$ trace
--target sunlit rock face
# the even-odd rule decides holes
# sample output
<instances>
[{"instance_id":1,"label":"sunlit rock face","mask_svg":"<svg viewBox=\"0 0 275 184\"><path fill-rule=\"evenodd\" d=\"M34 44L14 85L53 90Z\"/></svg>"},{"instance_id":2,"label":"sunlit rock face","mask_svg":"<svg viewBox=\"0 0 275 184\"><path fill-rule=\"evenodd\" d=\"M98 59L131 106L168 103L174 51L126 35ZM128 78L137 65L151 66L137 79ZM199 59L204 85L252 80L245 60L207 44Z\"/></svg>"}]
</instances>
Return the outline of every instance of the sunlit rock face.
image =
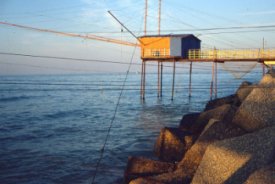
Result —
<instances>
[{"instance_id":1,"label":"sunlit rock face","mask_svg":"<svg viewBox=\"0 0 275 184\"><path fill-rule=\"evenodd\" d=\"M160 133L155 145L154 150L155 153L158 158L163 161L168 161L172 162L181 160L185 153L192 145L194 140L192 134L186 131L183 131L177 128L163 128Z\"/></svg>"},{"instance_id":2,"label":"sunlit rock face","mask_svg":"<svg viewBox=\"0 0 275 184\"><path fill-rule=\"evenodd\" d=\"M125 181L128 182L139 177L150 176L173 171L175 167L175 165L170 163L157 161L148 159L141 157L129 157L127 165L127 168L125 172Z\"/></svg>"},{"instance_id":3,"label":"sunlit rock face","mask_svg":"<svg viewBox=\"0 0 275 184\"><path fill-rule=\"evenodd\" d=\"M275 142L275 126L269 127L256 132L233 138L217 142L213 144L209 145L197 170L192 181L193 184L197 184L210 183L214 184L227 183L241 183L245 182L249 175L258 169L270 163L274 160Z\"/></svg>"},{"instance_id":4,"label":"sunlit rock face","mask_svg":"<svg viewBox=\"0 0 275 184\"><path fill-rule=\"evenodd\" d=\"M275 73L269 73L271 74L266 74L261 80L259 84L260 87L275 87Z\"/></svg>"},{"instance_id":5,"label":"sunlit rock face","mask_svg":"<svg viewBox=\"0 0 275 184\"><path fill-rule=\"evenodd\" d=\"M200 135L202 131L205 127L210 119L214 119L219 120L225 122L231 122L232 118L232 113L236 112L233 106L229 104L225 104L225 105L220 106L210 110L202 112L197 119L193 126L192 125L189 131L196 135Z\"/></svg>"},{"instance_id":6,"label":"sunlit rock face","mask_svg":"<svg viewBox=\"0 0 275 184\"><path fill-rule=\"evenodd\" d=\"M184 158L180 161L178 165L178 169L185 173L185 177L189 180L191 180L196 171L196 170L199 165L208 146L216 141L222 140L233 137L240 136L247 133L238 127L230 123L227 123L213 119L211 119L208 123L207 125L200 136L192 147L187 152Z\"/></svg>"},{"instance_id":7,"label":"sunlit rock face","mask_svg":"<svg viewBox=\"0 0 275 184\"><path fill-rule=\"evenodd\" d=\"M255 87L245 99L241 105L236 113L235 117L233 118L233 122L247 131L252 132L268 126L273 126L275 122L275 108L274 110L275 104L275 78L270 74L266 74L262 79L259 84Z\"/></svg>"},{"instance_id":8,"label":"sunlit rock face","mask_svg":"<svg viewBox=\"0 0 275 184\"><path fill-rule=\"evenodd\" d=\"M249 95L242 104L239 108L234 118L233 117L233 122L247 131L252 132L265 127L274 125L275 113L274 106L275 108L275 89L269 88L255 88Z\"/></svg>"},{"instance_id":9,"label":"sunlit rock face","mask_svg":"<svg viewBox=\"0 0 275 184\"><path fill-rule=\"evenodd\" d=\"M239 106L246 98L257 85L255 84L254 86L252 83L245 81L244 81L237 90L236 93L236 99L235 104Z\"/></svg>"}]
</instances>

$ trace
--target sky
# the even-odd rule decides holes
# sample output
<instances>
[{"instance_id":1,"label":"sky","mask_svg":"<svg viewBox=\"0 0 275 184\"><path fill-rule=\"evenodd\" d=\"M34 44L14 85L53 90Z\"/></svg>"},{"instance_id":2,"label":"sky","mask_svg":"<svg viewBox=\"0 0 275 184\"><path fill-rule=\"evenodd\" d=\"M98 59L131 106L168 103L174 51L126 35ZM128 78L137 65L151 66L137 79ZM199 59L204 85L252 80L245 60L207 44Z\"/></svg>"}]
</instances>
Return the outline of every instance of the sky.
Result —
<instances>
[{"instance_id":1,"label":"sky","mask_svg":"<svg viewBox=\"0 0 275 184\"><path fill-rule=\"evenodd\" d=\"M0 53L9 53L42 56L85 59L85 61L73 60L6 55L0 54L0 75L43 74L53 74L86 73L103 72L107 73L118 72L126 72L129 62L133 62L132 72L140 72L140 52L139 48L92 40L61 36L56 34L33 31L0 25ZM214 0L168 0L162 0L161 29L162 34L183 34L188 33L193 34L201 39L203 48L235 49L240 48L275 48L275 0L232 0L228 1ZM120 26L106 11L110 10L125 25L138 36L143 35L144 23L144 11L145 1L126 0L25 0L0 0L0 21L34 27L84 35L90 34L132 42L136 42L135 38ZM158 25L158 0L148 0L148 23L147 28L148 34L156 34ZM217 29L215 28L248 27L252 26L272 26L267 28ZM214 28L213 30L200 30ZM110 61L119 63L103 62Z\"/></svg>"}]
</instances>

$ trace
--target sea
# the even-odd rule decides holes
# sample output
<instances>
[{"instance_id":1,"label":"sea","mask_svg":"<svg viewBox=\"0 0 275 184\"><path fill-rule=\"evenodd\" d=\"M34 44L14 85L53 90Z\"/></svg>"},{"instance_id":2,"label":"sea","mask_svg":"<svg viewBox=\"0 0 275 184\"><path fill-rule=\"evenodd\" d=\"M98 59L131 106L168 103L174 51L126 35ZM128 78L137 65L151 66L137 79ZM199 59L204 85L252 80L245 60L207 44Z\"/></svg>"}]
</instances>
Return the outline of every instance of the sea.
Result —
<instances>
[{"instance_id":1,"label":"sea","mask_svg":"<svg viewBox=\"0 0 275 184\"><path fill-rule=\"evenodd\" d=\"M125 86L122 85L127 73L64 74L60 75L26 75L0 76L0 183L11 184L90 184L95 176L94 183L102 183L106 184L123 183L123 177L129 156L141 156L154 159L153 148L156 139L161 129L166 126L171 127L177 127L183 115L188 113L202 111L210 98L211 70L198 70L193 72L192 79L192 94L189 98L188 87L189 78L188 71L176 73L174 100L171 100L172 78L172 73L164 73L163 78L163 98L157 98L157 73L148 73L146 77L146 93L144 101L140 99L140 76L138 72L131 73L127 76ZM258 82L262 76L261 68L257 66L254 70L239 79L226 70L218 70L217 98L233 94L243 81ZM96 167L103 150L102 159ZM105 144L106 137L109 132L108 140ZM106 149L102 150L104 143Z\"/></svg>"}]
</instances>

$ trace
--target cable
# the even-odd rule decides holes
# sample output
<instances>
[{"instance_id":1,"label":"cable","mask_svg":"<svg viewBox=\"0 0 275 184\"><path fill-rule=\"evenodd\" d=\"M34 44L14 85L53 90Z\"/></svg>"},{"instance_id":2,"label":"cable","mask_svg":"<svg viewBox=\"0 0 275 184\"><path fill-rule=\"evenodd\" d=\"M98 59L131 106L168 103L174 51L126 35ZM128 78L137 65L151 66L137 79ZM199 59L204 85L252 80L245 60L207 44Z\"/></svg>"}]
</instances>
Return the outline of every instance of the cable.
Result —
<instances>
[{"instance_id":1,"label":"cable","mask_svg":"<svg viewBox=\"0 0 275 184\"><path fill-rule=\"evenodd\" d=\"M106 63L119 64L128 65L128 63L116 61L107 60L91 59L76 58L66 57L51 56L41 55L26 54L16 53L0 52L0 55L5 55L16 56L27 57L38 58L53 59L64 60L77 61L94 62ZM132 63L132 65L142 65L139 63ZM158 65L152 64L148 64L148 66L156 66ZM32 65L34 67L38 67L42 68L43 67ZM166 67L170 68L173 66L163 66ZM176 67L179 68L186 68L184 67ZM15 64L14 62L13 64Z\"/></svg>"},{"instance_id":2,"label":"cable","mask_svg":"<svg viewBox=\"0 0 275 184\"><path fill-rule=\"evenodd\" d=\"M107 133L102 149L100 151L100 157L96 165L96 168L94 176L93 176L91 184L94 184L95 180L99 167L101 161L103 157L104 151L108 140L113 123L116 117L116 116L120 102L126 83L129 73L133 60L136 51L136 47L135 47L129 64L124 81L123 82L122 86L117 103L115 109L114 115L113 116L109 127Z\"/></svg>"},{"instance_id":3,"label":"cable","mask_svg":"<svg viewBox=\"0 0 275 184\"><path fill-rule=\"evenodd\" d=\"M121 64L126 65L129 63L113 61L103 60L97 60L87 59L75 58L63 57L49 56L45 56L28 54L10 53L0 52L0 54L18 56L27 57L43 58L52 59L71 60L76 61L95 62L108 63L117 64ZM38 68L47 69L51 69L67 71L87 72L93 72L89 70L77 69L72 69L57 67L42 66L26 64L22 64L10 63L0 61L0 64L11 65L16 66L14 65L23 66ZM193 65L193 69L203 70L206 71L210 71L211 67L209 66L202 66L200 62L196 63L198 66ZM243 70L240 70L241 65L236 67L232 66L230 68L232 69L226 69L227 72L247 72ZM158 65L152 64L146 64L149 66L154 67ZM163 67L167 68L171 68L174 66L168 66L166 65ZM139 63L132 63L132 65L142 65ZM177 68L181 68L185 69L188 67L183 67L177 66ZM201 72L197 72L199 73L193 73L196 74L201 74ZM178 73L176 74L180 74L182 73ZM257 73L262 73L260 72L259 72Z\"/></svg>"},{"instance_id":4,"label":"cable","mask_svg":"<svg viewBox=\"0 0 275 184\"><path fill-rule=\"evenodd\" d=\"M44 69L53 70L51 69L56 70L60 71L60 70L64 71L68 71L83 72L95 72L91 70L78 69L72 68L55 67L45 66L41 66L29 64L24 64L14 63L8 62L10 63L0 61L0 64L3 65L19 66L28 67L37 68Z\"/></svg>"},{"instance_id":5,"label":"cable","mask_svg":"<svg viewBox=\"0 0 275 184\"><path fill-rule=\"evenodd\" d=\"M128 63L115 61L107 60L91 59L76 58L66 57L51 56L41 55L25 54L16 53L0 52L0 55L5 55L20 56L27 57L40 58L51 59L68 60L79 61L92 62L111 63L120 64L124 64L128 65Z\"/></svg>"}]
</instances>

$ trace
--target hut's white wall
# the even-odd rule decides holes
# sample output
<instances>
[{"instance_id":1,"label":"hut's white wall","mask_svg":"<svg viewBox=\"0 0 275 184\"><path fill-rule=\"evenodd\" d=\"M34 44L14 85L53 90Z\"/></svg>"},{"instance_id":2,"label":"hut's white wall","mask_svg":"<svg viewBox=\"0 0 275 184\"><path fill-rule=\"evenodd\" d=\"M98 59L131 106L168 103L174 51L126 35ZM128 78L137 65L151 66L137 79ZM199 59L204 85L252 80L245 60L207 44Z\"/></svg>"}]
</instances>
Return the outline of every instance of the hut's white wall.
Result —
<instances>
[{"instance_id":1,"label":"hut's white wall","mask_svg":"<svg viewBox=\"0 0 275 184\"><path fill-rule=\"evenodd\" d=\"M181 56L182 52L181 54L181 39L183 38L179 37L171 37L170 40L170 56Z\"/></svg>"}]
</instances>

